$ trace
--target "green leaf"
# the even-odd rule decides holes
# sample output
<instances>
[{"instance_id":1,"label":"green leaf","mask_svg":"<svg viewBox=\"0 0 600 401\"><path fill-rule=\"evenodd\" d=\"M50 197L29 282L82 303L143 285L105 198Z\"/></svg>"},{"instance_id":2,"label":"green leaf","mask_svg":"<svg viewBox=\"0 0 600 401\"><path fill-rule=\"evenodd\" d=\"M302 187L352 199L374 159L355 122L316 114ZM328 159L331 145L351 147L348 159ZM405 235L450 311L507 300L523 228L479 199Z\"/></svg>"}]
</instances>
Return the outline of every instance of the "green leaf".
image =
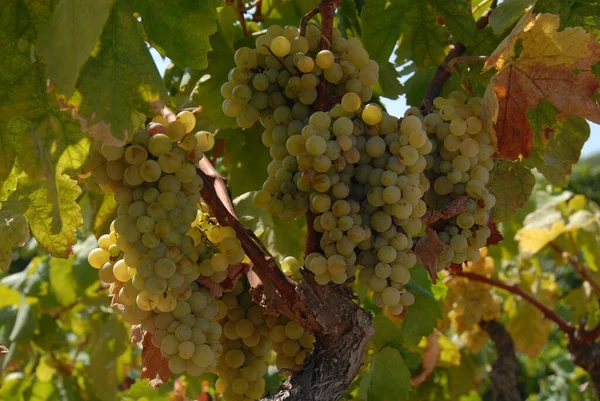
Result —
<instances>
[{"instance_id":1,"label":"green leaf","mask_svg":"<svg viewBox=\"0 0 600 401\"><path fill-rule=\"evenodd\" d=\"M400 400L405 398L408 394L411 388L410 381L410 373L404 362L403 358L396 349L390 347L386 347L375 354L372 359L370 368L371 378L368 391L368 400Z\"/></svg>"},{"instance_id":2,"label":"green leaf","mask_svg":"<svg viewBox=\"0 0 600 401\"><path fill-rule=\"evenodd\" d=\"M500 35L503 33L518 21L536 2L536 0L506 0L502 2L494 9L489 18L489 23L495 35Z\"/></svg>"},{"instance_id":3,"label":"green leaf","mask_svg":"<svg viewBox=\"0 0 600 401\"><path fill-rule=\"evenodd\" d=\"M262 7L262 11L263 15L268 15L265 26L276 25L284 26L287 25L297 25L301 18L310 10L318 6L320 0L263 0Z\"/></svg>"},{"instance_id":4,"label":"green leaf","mask_svg":"<svg viewBox=\"0 0 600 401\"><path fill-rule=\"evenodd\" d=\"M490 180L489 188L490 192L496 196L496 204L492 211L494 220L502 222L508 221L517 210L525 205L530 196L535 185L535 178L529 169L528 169L520 162L511 162L500 160L495 160L496 165Z\"/></svg>"},{"instance_id":5,"label":"green leaf","mask_svg":"<svg viewBox=\"0 0 600 401\"><path fill-rule=\"evenodd\" d=\"M94 389L93 393L99 400L106 401L111 401L116 399L116 391L119 383L125 378L125 374L121 365L120 357L126 350L130 350L128 330L116 314L110 314L106 321L96 319L90 322L92 329L89 343L93 345L89 352L90 361L89 370L89 376L93 384Z\"/></svg>"},{"instance_id":6,"label":"green leaf","mask_svg":"<svg viewBox=\"0 0 600 401\"><path fill-rule=\"evenodd\" d=\"M374 95L379 95L391 99L397 99L403 92L403 86L399 79L398 72L393 64L389 62L386 62L380 65L379 80L373 88Z\"/></svg>"},{"instance_id":7,"label":"green leaf","mask_svg":"<svg viewBox=\"0 0 600 401\"><path fill-rule=\"evenodd\" d=\"M400 65L412 60L420 70L439 66L444 60L447 50L448 33L443 27L438 24L438 15L433 5L428 2L408 0L396 0L403 11L404 15L404 20L408 22L405 29L402 32L398 43L396 64Z\"/></svg>"},{"instance_id":8,"label":"green leaf","mask_svg":"<svg viewBox=\"0 0 600 401\"><path fill-rule=\"evenodd\" d=\"M149 384L149 379L144 380L138 380L128 389L120 394L123 399L128 401L131 400L138 400L143 399L149 401L169 401L170 397L168 393L167 386L162 386L158 389L153 389Z\"/></svg>"},{"instance_id":9,"label":"green leaf","mask_svg":"<svg viewBox=\"0 0 600 401\"><path fill-rule=\"evenodd\" d=\"M77 89L69 101L88 122L96 138L109 140L111 136L121 140L131 135L145 120L139 113L152 114L151 103L158 100L167 98L164 85L142 36L139 24L126 2L118 1L113 9L98 43L94 49L92 56L83 67L77 83Z\"/></svg>"},{"instance_id":10,"label":"green leaf","mask_svg":"<svg viewBox=\"0 0 600 401\"><path fill-rule=\"evenodd\" d=\"M12 288L5 284L0 284L0 309L1 309L7 306L15 305L20 303L21 295L18 290Z\"/></svg>"},{"instance_id":11,"label":"green leaf","mask_svg":"<svg viewBox=\"0 0 600 401\"><path fill-rule=\"evenodd\" d=\"M442 313L441 302L434 297L432 291L432 283L426 271L418 266L411 270L411 281L406 285L406 289L412 293L415 297L415 303L407 308L405 318L402 324L402 328L405 338L411 343L415 345L419 343L422 337L430 334L437 325L437 320L442 318Z\"/></svg>"},{"instance_id":12,"label":"green leaf","mask_svg":"<svg viewBox=\"0 0 600 401\"><path fill-rule=\"evenodd\" d=\"M471 44L474 40L476 33L475 20L472 15L470 9L470 0L457 0L453 1L441 0L431 0L431 4L435 7L440 17L442 17L445 25L451 32L455 39L467 45Z\"/></svg>"},{"instance_id":13,"label":"green leaf","mask_svg":"<svg viewBox=\"0 0 600 401\"><path fill-rule=\"evenodd\" d=\"M559 111L547 101L543 100L538 108L528 110L527 115L532 128L535 133L534 144L529 158L525 160L525 164L531 168L536 167L546 178L551 183L557 185L563 184L566 178L571 172L571 167L579 160L583 146L589 137L590 133L589 125L585 119L575 116L570 116L563 121L559 117Z\"/></svg>"},{"instance_id":14,"label":"green leaf","mask_svg":"<svg viewBox=\"0 0 600 401\"><path fill-rule=\"evenodd\" d=\"M390 346L397 349L397 346L403 342L403 333L401 329L397 327L391 319L383 315L378 315L374 316L375 334L373 338L373 342L378 350L380 350L387 346Z\"/></svg>"},{"instance_id":15,"label":"green leaf","mask_svg":"<svg viewBox=\"0 0 600 401\"><path fill-rule=\"evenodd\" d=\"M200 70L205 69L208 65L207 54L211 49L208 37L217 31L217 7L222 5L222 0L209 0L192 2L184 0L180 0L168 2L157 0L144 1L135 1L134 8L141 16L142 23L152 45L156 47L162 55L170 58L176 64L182 67L188 67Z\"/></svg>"},{"instance_id":16,"label":"green leaf","mask_svg":"<svg viewBox=\"0 0 600 401\"><path fill-rule=\"evenodd\" d=\"M579 247L585 259L586 264L593 272L600 272L600 237L597 232L583 230L579 230L574 233L575 242Z\"/></svg>"},{"instance_id":17,"label":"green leaf","mask_svg":"<svg viewBox=\"0 0 600 401\"><path fill-rule=\"evenodd\" d=\"M256 124L249 129L243 130L239 128L222 130L219 131L216 137L219 139L224 139L228 157L224 162L228 170L229 182L229 186L232 192L232 196L236 197L247 192L257 190L261 188L264 181L268 178L267 167L272 159L269 152L269 149L262 144L261 135L262 125Z\"/></svg>"},{"instance_id":18,"label":"green leaf","mask_svg":"<svg viewBox=\"0 0 600 401\"><path fill-rule=\"evenodd\" d=\"M37 328L37 318L35 309L33 305L25 303L23 298L18 311L16 321L9 338L11 342L22 343L26 343L32 339Z\"/></svg>"},{"instance_id":19,"label":"green leaf","mask_svg":"<svg viewBox=\"0 0 600 401\"><path fill-rule=\"evenodd\" d=\"M213 50L208 54L209 61L209 65L207 69L203 71L205 74L198 81L190 96L193 104L202 106L203 110L202 117L206 119L210 124L222 128L232 128L236 127L235 119L226 116L222 110L222 105L223 99L220 93L220 88L228 79L229 70L236 66L233 59L234 49L221 26L226 26L234 23L237 19L234 12L231 7L224 7L219 13L220 27L210 38L210 42Z\"/></svg>"},{"instance_id":20,"label":"green leaf","mask_svg":"<svg viewBox=\"0 0 600 401\"><path fill-rule=\"evenodd\" d=\"M68 98L72 95L80 70L89 57L102 31L115 0L101 0L90 2L83 2L75 0L62 0L58 4L49 22L38 39L35 47L46 63L48 77L54 81L58 92Z\"/></svg>"},{"instance_id":21,"label":"green leaf","mask_svg":"<svg viewBox=\"0 0 600 401\"><path fill-rule=\"evenodd\" d=\"M395 1L390 2L386 0L369 0L362 9L360 17L362 22L362 38L365 49L369 52L370 58L375 60L381 65L388 62L397 40L406 22L403 18L403 10L402 6L399 2Z\"/></svg>"},{"instance_id":22,"label":"green leaf","mask_svg":"<svg viewBox=\"0 0 600 401\"><path fill-rule=\"evenodd\" d=\"M261 240L266 247L274 254L280 257L292 256L299 258L303 254L306 231L304 219L298 219L293 221L285 222L276 217L269 214L266 210L255 207L252 198L255 192L249 192L234 199L234 205L240 220L245 227L251 229Z\"/></svg>"}]
</instances>

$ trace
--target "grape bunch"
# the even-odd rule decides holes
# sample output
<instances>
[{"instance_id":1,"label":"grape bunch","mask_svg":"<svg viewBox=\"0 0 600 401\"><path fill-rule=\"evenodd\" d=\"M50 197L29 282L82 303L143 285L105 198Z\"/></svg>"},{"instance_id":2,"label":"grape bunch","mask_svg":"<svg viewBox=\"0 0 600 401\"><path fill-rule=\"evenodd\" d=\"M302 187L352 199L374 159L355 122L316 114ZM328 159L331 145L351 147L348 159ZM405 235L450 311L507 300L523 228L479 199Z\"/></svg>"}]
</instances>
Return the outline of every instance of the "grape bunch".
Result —
<instances>
[{"instance_id":1,"label":"grape bunch","mask_svg":"<svg viewBox=\"0 0 600 401\"><path fill-rule=\"evenodd\" d=\"M375 303L389 308L394 313L401 313L404 307L413 303L415 298L403 288L410 278L410 268L416 264L412 238L421 235L423 228L421 217L428 211L422 195L429 189L429 181L423 173L427 165L425 156L434 148L419 120L400 124L398 119L383 112L377 104L367 104L372 95L371 86L378 81L379 67L357 39L343 39L338 29L334 29L330 50L319 50L320 31L315 25L308 25L306 37L298 36L297 28L272 26L256 40L256 49L242 48L235 55L236 67L230 71L229 80L222 88L224 113L235 117L239 127L247 128L259 120L264 128L261 141L269 148L273 160L268 167L269 178L254 196L254 204L284 219L292 219L310 210L315 216L313 227L320 234L320 247L323 252L306 255L305 263L319 284L343 284L361 268L361 280L375 291ZM338 101L328 112L316 111L317 87L322 81L328 84L328 97Z\"/></svg>"},{"instance_id":2,"label":"grape bunch","mask_svg":"<svg viewBox=\"0 0 600 401\"><path fill-rule=\"evenodd\" d=\"M486 338L485 332L480 329L479 322L484 321L495 320L500 317L501 305L499 300L492 291L492 287L486 284L461 277L454 277L447 283L448 293L444 303L446 314L453 329L458 333L462 333L462 338L466 345L474 351L479 348ZM490 278L495 273L494 259L487 257L487 248L482 248L480 259L464 264L464 271L473 273Z\"/></svg>"},{"instance_id":3,"label":"grape bunch","mask_svg":"<svg viewBox=\"0 0 600 401\"><path fill-rule=\"evenodd\" d=\"M261 308L252 301L246 281L239 280L234 290L226 294L218 301L219 307L218 319L222 327L223 334L221 340L223 351L217 362L215 372L220 376L215 385L217 390L227 401L246 401L258 399L262 396L265 390L265 383L263 376L266 372L271 349L267 319L277 319L273 316L265 316Z\"/></svg>"},{"instance_id":4,"label":"grape bunch","mask_svg":"<svg viewBox=\"0 0 600 401\"><path fill-rule=\"evenodd\" d=\"M237 238L235 232L232 227L221 226L212 219L209 213L208 208L204 203L201 203L196 217L188 234L193 238L197 248L199 257L197 261L199 266L200 276L209 279L214 283L222 283L228 276L228 266L240 263L245 259L245 254L240 242Z\"/></svg>"},{"instance_id":5,"label":"grape bunch","mask_svg":"<svg viewBox=\"0 0 600 401\"><path fill-rule=\"evenodd\" d=\"M153 343L169 361L169 368L175 373L185 372L197 376L213 368L221 347L219 340L221 328L214 320L218 307L203 288L195 281L202 275L198 261L206 254L208 241L197 235L198 227L192 225L207 208L199 199L203 181L196 173L196 164L215 143L211 133L203 131L192 133L196 119L191 112L181 112L175 121L167 122L163 117L155 117L145 129L137 131L123 147L96 142L87 168L103 191L113 192L117 205L117 217L111 224L109 233L98 238L98 247L89 253L89 264L98 269L101 280L113 285L114 301L122 306L124 316L130 324L139 324L152 335ZM231 263L237 263L245 256L232 244L227 249L226 268Z\"/></svg>"},{"instance_id":6,"label":"grape bunch","mask_svg":"<svg viewBox=\"0 0 600 401\"><path fill-rule=\"evenodd\" d=\"M0 271L8 268L12 261L12 247L20 247L29 241L31 235L28 223L26 217L21 214L12 212L12 211L3 208L0 212L0 235L2 239L2 244L0 244Z\"/></svg>"},{"instance_id":7,"label":"grape bunch","mask_svg":"<svg viewBox=\"0 0 600 401\"><path fill-rule=\"evenodd\" d=\"M278 320L272 316L267 316L267 324L269 326L273 349L277 355L275 363L278 368L284 372L292 372L298 370L302 365L308 354L312 351L315 338L312 333L309 332L295 322L284 316L280 316Z\"/></svg>"},{"instance_id":8,"label":"grape bunch","mask_svg":"<svg viewBox=\"0 0 600 401\"><path fill-rule=\"evenodd\" d=\"M327 81L334 96L341 98L348 93L345 104L358 107L362 101L368 101L372 94L371 86L378 81L378 64L369 58L368 54L356 39L344 39L338 29L334 29L331 50L319 50L321 31L316 25L308 25L305 37L299 35L299 30L295 27L270 26L265 33L256 39L255 49L245 47L237 50L234 57L236 65L229 73L229 79L220 89L224 97L223 110L225 114L236 118L238 126L247 129L259 121L263 125L262 141L269 149L273 160L268 167L269 178L265 182L262 190L255 195L255 203L285 220L305 214L309 206L308 187L298 182L303 176L301 169L314 166L321 174L332 168L332 159L337 158L341 151L331 136L326 121L320 120L327 126L317 132L314 125L309 126L320 82ZM356 151L351 151L352 156L356 158ZM340 161L336 168L343 168Z\"/></svg>"},{"instance_id":9,"label":"grape bunch","mask_svg":"<svg viewBox=\"0 0 600 401\"><path fill-rule=\"evenodd\" d=\"M463 196L468 197L467 210L450 220L438 236L442 241L448 245L441 255L438 264L439 271L453 264L461 264L465 261L476 261L480 255L480 249L486 245L490 232L488 225L490 218L490 210L494 207L496 200L494 196L486 187L490 179L490 173L494 167L492 156L495 150L491 142L490 133L485 130L479 117L481 110L481 99L475 97L469 99L461 92L456 91L451 93L447 99L439 97L434 100L436 110L424 117L418 116L434 145L434 150L429 157L428 177L433 184L424 199L429 209L434 212L442 210L452 201Z\"/></svg>"}]
</instances>

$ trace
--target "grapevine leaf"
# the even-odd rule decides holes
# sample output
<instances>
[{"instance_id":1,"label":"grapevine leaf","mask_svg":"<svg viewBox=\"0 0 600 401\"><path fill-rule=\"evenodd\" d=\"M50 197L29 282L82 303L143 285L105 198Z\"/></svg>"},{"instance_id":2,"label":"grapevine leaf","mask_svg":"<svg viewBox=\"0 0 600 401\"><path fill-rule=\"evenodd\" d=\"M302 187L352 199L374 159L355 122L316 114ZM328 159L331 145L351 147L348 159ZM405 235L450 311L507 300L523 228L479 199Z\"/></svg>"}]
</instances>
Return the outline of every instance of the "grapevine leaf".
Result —
<instances>
[{"instance_id":1,"label":"grapevine leaf","mask_svg":"<svg viewBox=\"0 0 600 401\"><path fill-rule=\"evenodd\" d=\"M207 54L211 49L208 37L217 31L217 7L221 5L222 0L213 0L194 2L179 0L175 2L166 2L157 0L149 1L136 1L134 5L135 11L141 15L142 23L152 45L156 47L162 55L170 58L176 64L182 67L188 67L200 70L205 69L208 65Z\"/></svg>"},{"instance_id":2,"label":"grapevine leaf","mask_svg":"<svg viewBox=\"0 0 600 401\"><path fill-rule=\"evenodd\" d=\"M571 166L579 160L582 147L589 137L590 131L588 123L580 117L570 116L565 120L558 118L559 111L547 101L542 100L539 107L528 111L528 119L535 134L534 143L530 157L524 163L529 166L537 168L552 184L559 185L563 183L567 175L571 174Z\"/></svg>"},{"instance_id":3,"label":"grapevine leaf","mask_svg":"<svg viewBox=\"0 0 600 401\"><path fill-rule=\"evenodd\" d=\"M582 253L585 258L586 264L593 272L600 272L600 237L596 232L584 230L578 230L574 235L576 244L580 247Z\"/></svg>"},{"instance_id":4,"label":"grapevine leaf","mask_svg":"<svg viewBox=\"0 0 600 401\"><path fill-rule=\"evenodd\" d=\"M396 51L396 63L400 65L412 60L420 70L439 66L443 61L447 51L447 43L448 35L446 31L439 23L437 13L432 4L429 2L406 0L396 0L403 11L405 20L410 22L403 31L398 42L398 47Z\"/></svg>"},{"instance_id":5,"label":"grapevine leaf","mask_svg":"<svg viewBox=\"0 0 600 401\"><path fill-rule=\"evenodd\" d=\"M415 297L415 303L407 308L406 314L402 326L405 338L411 343L416 345L420 342L422 337L431 333L437 325L437 320L442 318L441 306L439 302L432 293L432 287L430 279L424 269L418 269L416 268L411 270L411 281L406 285L406 289L412 293Z\"/></svg>"},{"instance_id":6,"label":"grapevine leaf","mask_svg":"<svg viewBox=\"0 0 600 401\"><path fill-rule=\"evenodd\" d=\"M495 35L500 35L510 27L520 20L523 15L535 4L536 0L505 0L496 7L489 17L489 23Z\"/></svg>"},{"instance_id":7,"label":"grapevine leaf","mask_svg":"<svg viewBox=\"0 0 600 401\"><path fill-rule=\"evenodd\" d=\"M269 214L266 210L257 208L253 203L253 199L254 192L249 192L235 198L233 202L237 213L241 222L258 236L266 247L274 254L282 258L288 256L293 256L298 258L302 253L304 248L304 239L306 234L304 220L297 220L286 222L282 221L278 218Z\"/></svg>"},{"instance_id":8,"label":"grapevine leaf","mask_svg":"<svg viewBox=\"0 0 600 401\"><path fill-rule=\"evenodd\" d=\"M223 99L220 93L220 88L222 84L228 80L228 73L231 68L236 67L233 59L234 51L232 44L228 40L222 27L235 22L237 18L232 7L224 7L219 13L219 18L220 24L217 32L210 36L210 42L212 46L212 50L208 55L209 61L208 68L204 70L204 74L198 81L190 96L193 104L202 106L202 116L211 124L223 128L236 128L235 119L226 116L222 110L222 105Z\"/></svg>"},{"instance_id":9,"label":"grapevine leaf","mask_svg":"<svg viewBox=\"0 0 600 401\"><path fill-rule=\"evenodd\" d=\"M262 14L270 16L266 21L266 26L275 25L283 26L293 24L297 24L300 19L310 10L318 6L320 0L291 0L287 1L277 0L264 0L262 4Z\"/></svg>"},{"instance_id":10,"label":"grapevine leaf","mask_svg":"<svg viewBox=\"0 0 600 401\"><path fill-rule=\"evenodd\" d=\"M396 349L389 347L385 347L373 356L370 369L371 377L368 390L368 399L377 400L395 400L402 399L407 396L410 389L410 373L401 355Z\"/></svg>"},{"instance_id":11,"label":"grapevine leaf","mask_svg":"<svg viewBox=\"0 0 600 401\"><path fill-rule=\"evenodd\" d=\"M108 141L122 140L130 136L145 121L141 113L151 114L151 103L167 97L164 85L141 34L138 23L126 2L119 1L115 4L98 42L90 58L83 67L76 86L76 90L70 100L80 114L87 119L95 139L102 139Z\"/></svg>"},{"instance_id":12,"label":"grapevine leaf","mask_svg":"<svg viewBox=\"0 0 600 401\"><path fill-rule=\"evenodd\" d=\"M416 376L411 378L411 383L413 387L417 387L425 381L432 374L441 355L440 345L438 339L440 335L440 331L435 331L427 337L426 336L427 344L425 350L422 355L422 372Z\"/></svg>"},{"instance_id":13,"label":"grapevine leaf","mask_svg":"<svg viewBox=\"0 0 600 401\"><path fill-rule=\"evenodd\" d=\"M443 252L447 245L441 241L434 230L428 228L425 234L417 242L415 249L415 253L419 262L428 273L433 283L435 284L437 280L437 268L439 259L438 256Z\"/></svg>"},{"instance_id":14,"label":"grapevine leaf","mask_svg":"<svg viewBox=\"0 0 600 401\"><path fill-rule=\"evenodd\" d=\"M561 26L568 27L582 27L588 32L595 36L597 41L600 41L600 5L596 1L580 0L573 1L551 0L537 0L534 11L541 13L551 13L560 15L561 22Z\"/></svg>"},{"instance_id":15,"label":"grapevine leaf","mask_svg":"<svg viewBox=\"0 0 600 401\"><path fill-rule=\"evenodd\" d=\"M380 65L379 80L373 88L374 93L390 99L397 99L400 94L403 93L403 86L398 77L398 72L393 64L389 62L386 62Z\"/></svg>"},{"instance_id":16,"label":"grapevine leaf","mask_svg":"<svg viewBox=\"0 0 600 401\"><path fill-rule=\"evenodd\" d=\"M591 329L600 322L600 305L596 293L592 291L588 283L584 282L582 286L574 289L567 294L561 300L573 309L573 320L578 322L585 321L587 329Z\"/></svg>"},{"instance_id":17,"label":"grapevine leaf","mask_svg":"<svg viewBox=\"0 0 600 401\"><path fill-rule=\"evenodd\" d=\"M27 218L33 235L40 245L54 256L65 258L71 254L73 245L77 242L76 229L82 225L83 221L77 201L81 191L77 183L65 174L58 174L47 181L29 181L24 179L20 184L16 192L11 195L9 202L20 203L28 206L24 214Z\"/></svg>"},{"instance_id":18,"label":"grapevine leaf","mask_svg":"<svg viewBox=\"0 0 600 401\"><path fill-rule=\"evenodd\" d=\"M13 288L12 288L5 284L0 284L0 309L5 307L19 304L20 302L21 295L19 291Z\"/></svg>"},{"instance_id":19,"label":"grapevine leaf","mask_svg":"<svg viewBox=\"0 0 600 401\"><path fill-rule=\"evenodd\" d=\"M167 382L172 373L168 368L168 360L162 355L161 351L152 344L151 334L146 332L144 335L142 345L143 346L142 353L142 366L141 379L150 379L150 385L156 389L162 384Z\"/></svg>"},{"instance_id":20,"label":"grapevine leaf","mask_svg":"<svg viewBox=\"0 0 600 401\"><path fill-rule=\"evenodd\" d=\"M431 3L435 8L441 18L443 18L444 25L450 30L455 39L467 45L471 44L474 40L476 35L475 21L470 10L470 0L464 0L449 1L443 0L432 0Z\"/></svg>"},{"instance_id":21,"label":"grapevine leaf","mask_svg":"<svg viewBox=\"0 0 600 401\"><path fill-rule=\"evenodd\" d=\"M88 59L101 33L110 13L114 0L103 0L86 3L75 0L64 0L59 2L51 18L36 43L36 48L46 64L48 77L54 81L58 92L69 98L72 94L81 68Z\"/></svg>"},{"instance_id":22,"label":"grapevine leaf","mask_svg":"<svg viewBox=\"0 0 600 401\"><path fill-rule=\"evenodd\" d=\"M102 401L110 401L116 399L116 390L119 384L125 377L125 373L120 365L120 356L127 351L132 352L128 342L128 331L120 318L114 313L105 318L103 317L94 319L89 323L91 326L89 341L92 345L89 351L89 372L91 380L93 384L93 395L98 399Z\"/></svg>"},{"instance_id":23,"label":"grapevine leaf","mask_svg":"<svg viewBox=\"0 0 600 401\"><path fill-rule=\"evenodd\" d=\"M264 181L268 178L267 169L268 164L272 160L268 148L263 145L261 139L261 128L263 127L256 123L252 128L244 130L239 128L220 130L217 135L216 138L225 140L225 145L227 149L227 156L225 163L229 171L229 185L233 198L261 187Z\"/></svg>"},{"instance_id":24,"label":"grapevine leaf","mask_svg":"<svg viewBox=\"0 0 600 401\"><path fill-rule=\"evenodd\" d=\"M500 71L492 79L486 97L493 96L497 97L499 110L494 125L498 157L514 160L520 156L529 157L534 143L534 133L527 119L527 110L538 107L542 99L546 99L565 115L575 115L600 123L600 107L591 98L600 86L598 79L590 70L600 59L600 44L595 41L594 37L582 28L569 28L559 31L559 16L550 14L535 14L528 12L485 63L484 71L493 67Z\"/></svg>"},{"instance_id":25,"label":"grapevine leaf","mask_svg":"<svg viewBox=\"0 0 600 401\"><path fill-rule=\"evenodd\" d=\"M494 173L490 180L489 188L490 192L496 195L496 206L491 210L495 221L505 222L509 221L511 217L517 210L525 205L531 194L535 185L535 178L529 169L519 162L510 162L497 160ZM511 196L504 196L509 193Z\"/></svg>"},{"instance_id":26,"label":"grapevine leaf","mask_svg":"<svg viewBox=\"0 0 600 401\"><path fill-rule=\"evenodd\" d=\"M510 333L515 343L515 348L533 358L537 356L547 342L549 336L553 329L552 322L544 318L543 314L536 308L528 302L515 296L510 295L504 304L504 310L508 319L505 326ZM546 306L552 308L555 299L556 285L553 274L543 274L539 272L526 272L521 275L521 280L520 287L531 294Z\"/></svg>"},{"instance_id":27,"label":"grapevine leaf","mask_svg":"<svg viewBox=\"0 0 600 401\"><path fill-rule=\"evenodd\" d=\"M20 306L15 323L9 338L12 344L13 342L21 343L26 343L32 339L37 328L37 320L35 308L32 304L25 303L23 298Z\"/></svg>"},{"instance_id":28,"label":"grapevine leaf","mask_svg":"<svg viewBox=\"0 0 600 401\"><path fill-rule=\"evenodd\" d=\"M130 399L137 400L142 399L152 401L170 401L170 395L165 393L167 391L165 387L161 387L160 389L156 390L151 387L148 380L137 380L134 384L121 394L126 399Z\"/></svg>"},{"instance_id":29,"label":"grapevine leaf","mask_svg":"<svg viewBox=\"0 0 600 401\"><path fill-rule=\"evenodd\" d=\"M110 225L116 216L117 204L112 194L105 194L94 197L94 215L92 225L92 232L98 237L105 233L109 232Z\"/></svg>"},{"instance_id":30,"label":"grapevine leaf","mask_svg":"<svg viewBox=\"0 0 600 401\"><path fill-rule=\"evenodd\" d=\"M397 39L406 23L403 18L403 8L401 3L397 1L389 2L385 0L373 0L366 3L362 10L360 17L362 22L362 38L364 45L370 56L381 65L387 63L394 48Z\"/></svg>"},{"instance_id":31,"label":"grapevine leaf","mask_svg":"<svg viewBox=\"0 0 600 401\"><path fill-rule=\"evenodd\" d=\"M401 329L397 327L391 319L383 315L377 315L374 317L375 335L373 338L373 342L378 350L381 350L386 347L392 347L398 349L403 340L403 333Z\"/></svg>"}]
</instances>

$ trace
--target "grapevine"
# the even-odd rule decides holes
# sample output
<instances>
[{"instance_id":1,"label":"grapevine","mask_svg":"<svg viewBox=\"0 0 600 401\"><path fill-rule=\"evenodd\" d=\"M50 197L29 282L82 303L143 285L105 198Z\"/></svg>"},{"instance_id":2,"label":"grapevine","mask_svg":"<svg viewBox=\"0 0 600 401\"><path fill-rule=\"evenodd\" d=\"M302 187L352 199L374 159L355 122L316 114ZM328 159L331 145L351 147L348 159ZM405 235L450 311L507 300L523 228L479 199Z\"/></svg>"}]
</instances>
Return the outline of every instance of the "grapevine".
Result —
<instances>
[{"instance_id":1,"label":"grapevine","mask_svg":"<svg viewBox=\"0 0 600 401\"><path fill-rule=\"evenodd\" d=\"M267 400L342 400L357 401L488 397L511 400L556 397L589 399L600 392L599 254L600 210L589 179L597 159L578 161L600 116L598 104L599 22L592 6L537 1L525 8L498 1L472 2L344 0L153 2L42 2L7 1L2 8L0 155L0 399L125 399L151 398L155 389L159 398L238 401Z\"/></svg>"}]
</instances>

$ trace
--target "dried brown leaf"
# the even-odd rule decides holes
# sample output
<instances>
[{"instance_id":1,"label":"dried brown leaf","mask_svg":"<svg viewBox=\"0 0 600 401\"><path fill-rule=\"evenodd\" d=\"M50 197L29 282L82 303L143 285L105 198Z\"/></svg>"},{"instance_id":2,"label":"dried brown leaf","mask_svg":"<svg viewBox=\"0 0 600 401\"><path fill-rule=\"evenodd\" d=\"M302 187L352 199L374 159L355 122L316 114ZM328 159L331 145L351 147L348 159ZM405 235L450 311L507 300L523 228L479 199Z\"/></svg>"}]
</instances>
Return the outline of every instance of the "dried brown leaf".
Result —
<instances>
[{"instance_id":1,"label":"dried brown leaf","mask_svg":"<svg viewBox=\"0 0 600 401\"><path fill-rule=\"evenodd\" d=\"M446 244L440 240L436 232L430 228L428 228L424 236L420 238L415 247L415 253L421 265L423 266L430 276L433 283L435 284L437 280L437 273L438 257L445 248Z\"/></svg>"}]
</instances>

